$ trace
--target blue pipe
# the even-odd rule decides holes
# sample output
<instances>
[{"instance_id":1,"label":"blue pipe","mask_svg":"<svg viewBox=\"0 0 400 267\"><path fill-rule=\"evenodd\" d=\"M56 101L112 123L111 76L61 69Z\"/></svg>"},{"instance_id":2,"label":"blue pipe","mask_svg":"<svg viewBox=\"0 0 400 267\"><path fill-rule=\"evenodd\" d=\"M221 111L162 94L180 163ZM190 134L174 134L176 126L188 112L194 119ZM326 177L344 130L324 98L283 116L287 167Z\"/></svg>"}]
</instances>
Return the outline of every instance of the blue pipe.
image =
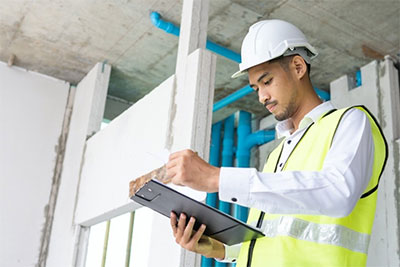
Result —
<instances>
[{"instance_id":1,"label":"blue pipe","mask_svg":"<svg viewBox=\"0 0 400 267\"><path fill-rule=\"evenodd\" d=\"M224 135L223 139L222 156L222 167L232 167L233 165L234 147L234 115L232 115L225 119L224 124ZM230 214L230 206L229 202L219 201L219 209L224 212L228 214Z\"/></svg>"},{"instance_id":2,"label":"blue pipe","mask_svg":"<svg viewBox=\"0 0 400 267\"><path fill-rule=\"evenodd\" d=\"M237 131L238 137L238 146L236 154L238 167L250 167L250 156L251 148L256 145L261 145L274 139L275 137L275 131L266 131L262 130L251 134L251 113L244 111L240 111L239 118L239 123ZM234 213L235 217L242 221L246 222L248 215L248 208L239 205L235 205L235 211Z\"/></svg>"},{"instance_id":3,"label":"blue pipe","mask_svg":"<svg viewBox=\"0 0 400 267\"><path fill-rule=\"evenodd\" d=\"M356 86L358 87L362 85L362 79L361 72L359 69L356 73Z\"/></svg>"},{"instance_id":4,"label":"blue pipe","mask_svg":"<svg viewBox=\"0 0 400 267\"><path fill-rule=\"evenodd\" d=\"M234 146L234 115L232 115L225 119L224 124L224 134L223 141L222 160L222 166L225 167L231 167L233 166Z\"/></svg>"},{"instance_id":5,"label":"blue pipe","mask_svg":"<svg viewBox=\"0 0 400 267\"><path fill-rule=\"evenodd\" d=\"M213 106L213 112L217 111L230 104L247 95L255 91L248 85L247 85L224 98L216 102ZM319 97L325 101L330 100L330 94L327 92L314 87L314 89Z\"/></svg>"},{"instance_id":6,"label":"blue pipe","mask_svg":"<svg viewBox=\"0 0 400 267\"><path fill-rule=\"evenodd\" d=\"M213 112L217 111L217 110L221 109L226 106L251 93L255 91L248 85L238 90L224 98L213 104Z\"/></svg>"},{"instance_id":7,"label":"blue pipe","mask_svg":"<svg viewBox=\"0 0 400 267\"><path fill-rule=\"evenodd\" d=\"M234 115L230 116L224 120L224 132L222 150L222 167L233 167L234 149ZM219 210L220 210L225 213L230 214L231 210L231 204L227 202L221 201L219 201ZM217 262L215 262L215 267L227 267L228 265L227 263Z\"/></svg>"},{"instance_id":8,"label":"blue pipe","mask_svg":"<svg viewBox=\"0 0 400 267\"><path fill-rule=\"evenodd\" d=\"M151 12L150 17L151 20L153 24L154 25L159 28L167 32L176 36L179 36L180 32L180 28L174 25L173 23L165 21L161 19L161 15L157 12Z\"/></svg>"},{"instance_id":9,"label":"blue pipe","mask_svg":"<svg viewBox=\"0 0 400 267\"><path fill-rule=\"evenodd\" d=\"M250 167L250 151L246 147L246 137L251 134L251 114L248 112L240 111L239 116L239 124L237 129L238 139L238 145L236 154L237 162L238 167ZM248 209L239 205L235 205L235 209L234 216L241 221L246 222L248 215Z\"/></svg>"},{"instance_id":10,"label":"blue pipe","mask_svg":"<svg viewBox=\"0 0 400 267\"><path fill-rule=\"evenodd\" d=\"M261 130L247 136L247 137L244 143L244 151L245 149L249 151L250 151L253 146L257 145L261 145L271 141L275 139L275 130Z\"/></svg>"},{"instance_id":11,"label":"blue pipe","mask_svg":"<svg viewBox=\"0 0 400 267\"><path fill-rule=\"evenodd\" d=\"M210 154L209 163L214 166L219 167L219 155L221 143L220 140L221 134L222 122L218 122L212 125L211 138ZM215 207L217 206L217 193L208 193L206 199L206 204L210 206ZM211 258L207 258L203 256L202 255L201 267L209 267L213 265L214 260Z\"/></svg>"},{"instance_id":12,"label":"blue pipe","mask_svg":"<svg viewBox=\"0 0 400 267\"><path fill-rule=\"evenodd\" d=\"M219 155L221 143L220 140L221 134L222 122L218 122L212 125L211 139L210 154L210 156L209 163L214 166L218 167L220 166L219 159ZM210 193L212 194L207 194L206 203L207 204L213 207L216 207L217 201L217 193Z\"/></svg>"},{"instance_id":13,"label":"blue pipe","mask_svg":"<svg viewBox=\"0 0 400 267\"><path fill-rule=\"evenodd\" d=\"M326 101L330 100L330 93L327 92L317 88L318 87L314 87L314 89L318 96L322 99Z\"/></svg>"},{"instance_id":14,"label":"blue pipe","mask_svg":"<svg viewBox=\"0 0 400 267\"><path fill-rule=\"evenodd\" d=\"M240 54L237 53L222 46L207 40L206 44L206 48L215 53L225 57L229 59L238 63L242 62L241 61L241 57Z\"/></svg>"},{"instance_id":15,"label":"blue pipe","mask_svg":"<svg viewBox=\"0 0 400 267\"><path fill-rule=\"evenodd\" d=\"M240 54L226 48L208 40L207 40L206 44L206 48L215 53L225 57L238 63L242 62L241 61L241 57ZM175 26L173 23L165 21L161 19L161 15L157 12L151 12L150 17L153 24L157 27L169 33L174 35L179 36L180 32L180 27Z\"/></svg>"}]
</instances>

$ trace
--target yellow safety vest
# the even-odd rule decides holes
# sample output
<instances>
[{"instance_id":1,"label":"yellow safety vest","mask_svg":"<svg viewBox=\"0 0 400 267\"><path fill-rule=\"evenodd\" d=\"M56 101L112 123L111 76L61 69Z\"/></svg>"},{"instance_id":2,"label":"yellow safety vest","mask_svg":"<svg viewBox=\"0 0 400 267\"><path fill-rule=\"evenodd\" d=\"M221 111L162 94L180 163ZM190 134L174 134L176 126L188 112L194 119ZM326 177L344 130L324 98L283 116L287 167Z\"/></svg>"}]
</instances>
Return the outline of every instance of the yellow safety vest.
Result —
<instances>
[{"instance_id":1,"label":"yellow safety vest","mask_svg":"<svg viewBox=\"0 0 400 267\"><path fill-rule=\"evenodd\" d=\"M305 133L291 153L282 170L287 171L295 170L318 171L322 169L325 157L329 150L338 125L344 114L351 108L356 108L365 112L370 122L375 149L372 176L366 190L357 203L350 215L342 218L337 218L326 216L292 214L288 215L276 214L266 214L254 208L250 211L248 223L261 229L264 233L265 237L242 244L237 264L238 267L251 266L255 267L266 266L302 266L306 267L317 266L365 266L369 242L375 213L378 183L387 159L387 144L382 132L376 120L370 112L362 105L329 112L307 128ZM270 155L264 168L264 172L275 172L283 146L284 140Z\"/></svg>"}]
</instances>

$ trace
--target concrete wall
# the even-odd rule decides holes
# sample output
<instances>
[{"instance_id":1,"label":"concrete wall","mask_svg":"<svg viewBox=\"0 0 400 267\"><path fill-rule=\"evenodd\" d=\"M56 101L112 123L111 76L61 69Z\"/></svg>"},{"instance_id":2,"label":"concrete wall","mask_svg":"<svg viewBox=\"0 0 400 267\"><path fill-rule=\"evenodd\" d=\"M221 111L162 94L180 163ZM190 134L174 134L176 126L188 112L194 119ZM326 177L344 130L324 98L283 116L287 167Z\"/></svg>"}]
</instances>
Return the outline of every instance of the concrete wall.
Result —
<instances>
[{"instance_id":1,"label":"concrete wall","mask_svg":"<svg viewBox=\"0 0 400 267\"><path fill-rule=\"evenodd\" d=\"M35 266L38 260L42 242L42 233L46 219L48 206L52 183L56 172L55 168L59 149L59 140L62 130L66 105L70 86L66 82L26 70L14 67L9 67L4 63L0 61L0 124L0 240L0 266Z\"/></svg>"},{"instance_id":2,"label":"concrete wall","mask_svg":"<svg viewBox=\"0 0 400 267\"><path fill-rule=\"evenodd\" d=\"M399 214L400 210L399 199L400 180L399 165L399 144L400 131L399 127L400 123L400 103L398 74L391 59L386 57L384 61L374 61L361 68L362 80L362 86L355 88L349 87L350 81L349 77L345 75L331 83L331 98L333 103L339 108L351 105L363 104L376 116L382 128L388 143L389 149L389 156L384 173L383 173L378 190L378 197L376 213L369 251L368 266L400 266L399 243Z\"/></svg>"}]
</instances>

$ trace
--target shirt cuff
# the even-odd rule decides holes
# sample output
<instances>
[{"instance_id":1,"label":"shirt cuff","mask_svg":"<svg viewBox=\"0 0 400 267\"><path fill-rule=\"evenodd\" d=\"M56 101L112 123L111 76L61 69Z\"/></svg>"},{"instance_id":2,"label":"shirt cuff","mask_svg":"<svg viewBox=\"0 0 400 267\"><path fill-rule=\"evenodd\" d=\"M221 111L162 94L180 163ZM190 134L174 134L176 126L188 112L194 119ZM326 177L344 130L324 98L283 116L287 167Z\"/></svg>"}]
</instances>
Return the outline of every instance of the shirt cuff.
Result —
<instances>
[{"instance_id":1,"label":"shirt cuff","mask_svg":"<svg viewBox=\"0 0 400 267\"><path fill-rule=\"evenodd\" d=\"M225 250L225 258L223 259L214 259L220 262L232 263L236 262L237 257L238 258L241 246L241 244L230 246L224 244Z\"/></svg>"},{"instance_id":2,"label":"shirt cuff","mask_svg":"<svg viewBox=\"0 0 400 267\"><path fill-rule=\"evenodd\" d=\"M245 206L249 206L249 193L254 174L256 173L256 169L252 168L241 168L225 167L221 167L219 183L219 196L220 200L233 203L238 204Z\"/></svg>"}]
</instances>

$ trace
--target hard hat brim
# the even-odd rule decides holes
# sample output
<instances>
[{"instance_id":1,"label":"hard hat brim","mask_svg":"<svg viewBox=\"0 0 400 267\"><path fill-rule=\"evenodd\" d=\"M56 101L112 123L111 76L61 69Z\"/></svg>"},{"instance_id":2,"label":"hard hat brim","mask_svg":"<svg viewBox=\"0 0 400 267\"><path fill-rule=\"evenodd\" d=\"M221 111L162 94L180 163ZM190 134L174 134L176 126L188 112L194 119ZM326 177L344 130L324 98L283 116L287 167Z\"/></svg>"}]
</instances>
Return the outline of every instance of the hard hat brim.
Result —
<instances>
[{"instance_id":1,"label":"hard hat brim","mask_svg":"<svg viewBox=\"0 0 400 267\"><path fill-rule=\"evenodd\" d=\"M247 73L247 69L245 70L240 70L234 73L231 77L232 79L237 78L246 74L244 73Z\"/></svg>"}]
</instances>

